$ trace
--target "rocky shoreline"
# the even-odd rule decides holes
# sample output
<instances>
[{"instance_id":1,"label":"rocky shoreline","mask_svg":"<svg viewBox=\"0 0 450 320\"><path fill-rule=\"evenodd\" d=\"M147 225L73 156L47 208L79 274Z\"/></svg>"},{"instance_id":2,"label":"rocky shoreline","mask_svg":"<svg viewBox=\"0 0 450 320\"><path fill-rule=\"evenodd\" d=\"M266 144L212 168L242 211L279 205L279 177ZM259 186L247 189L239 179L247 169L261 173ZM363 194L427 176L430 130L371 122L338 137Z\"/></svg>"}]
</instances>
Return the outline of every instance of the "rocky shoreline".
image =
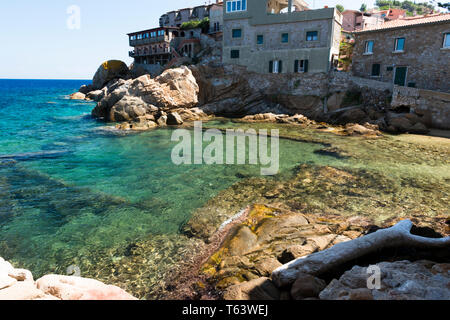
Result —
<instances>
[{"instance_id":1,"label":"rocky shoreline","mask_svg":"<svg viewBox=\"0 0 450 320\"><path fill-rule=\"evenodd\" d=\"M434 199L436 206L419 206L414 198L415 190L400 192L395 186L402 181L388 180L368 170L355 171L324 167L303 166L290 180L275 182L243 181L213 200L226 205L221 212L208 212L209 204L197 211L182 229L182 234L199 244L200 249L178 270L170 277L164 289L166 298L201 299L427 299L448 298L450 281L448 247L443 250L408 250L403 248L355 261L331 275L300 274L290 288L280 288L272 281L272 272L284 264L334 247L338 244L358 239L381 228L388 228L402 219L411 219L416 225L415 232L425 237L440 238L450 235L449 223L443 204L446 198L445 190ZM355 136L356 141L340 144L331 144L322 151L337 157L362 157L365 161L384 160L388 154L361 154L357 152L359 143L381 151L384 145L389 146L389 142L381 132L398 133L428 133L421 115L390 106L390 92L385 88L371 88L371 83L356 84L354 79L341 79L336 75L314 75L307 79L274 75L255 75L238 67L208 64L170 69L154 79L147 75L133 79L121 65L117 74L113 67L116 63L100 67L91 87L82 88L71 98L92 100L98 102L92 116L107 122L115 122L117 129L141 131L169 125L187 125L194 120L209 120L222 116L250 126L281 126L280 135L290 138L321 143L327 140L326 135L331 133L337 136ZM399 289L390 276L383 283L382 292L367 291L361 275L370 263L379 266L389 274L406 280L407 287ZM409 163L413 158L405 145L392 151L401 163ZM441 158L442 152L425 147L420 161L435 161ZM250 202L250 206L240 217L232 219L241 206ZM372 208L364 216L356 215L355 207ZM408 176L409 182L426 189L432 188ZM395 214L405 207L411 211L405 216ZM318 203L325 200L332 204L328 207L319 206ZM220 228L225 221L231 221L224 230ZM252 199L237 199L249 195L252 189ZM429 214L420 210L427 208L435 213ZM378 206L369 207L374 201ZM390 198L397 193L397 199Z\"/></svg>"},{"instance_id":2,"label":"rocky shoreline","mask_svg":"<svg viewBox=\"0 0 450 320\"><path fill-rule=\"evenodd\" d=\"M390 133L428 133L424 116L410 111L405 105L391 105L392 93L384 84L349 77L345 74L291 75L263 75L252 73L241 67L211 63L168 69L155 78L145 75L134 78L123 63L109 60L100 66L91 85L81 87L79 92L72 94L71 99L96 101L97 105L91 113L94 117L107 122L117 122L117 129L142 131L168 125L180 125L187 121L208 120L214 117L238 118L242 121L299 124L319 124L323 127L332 128L337 127L340 133L374 136L379 135L381 130Z\"/></svg>"}]
</instances>

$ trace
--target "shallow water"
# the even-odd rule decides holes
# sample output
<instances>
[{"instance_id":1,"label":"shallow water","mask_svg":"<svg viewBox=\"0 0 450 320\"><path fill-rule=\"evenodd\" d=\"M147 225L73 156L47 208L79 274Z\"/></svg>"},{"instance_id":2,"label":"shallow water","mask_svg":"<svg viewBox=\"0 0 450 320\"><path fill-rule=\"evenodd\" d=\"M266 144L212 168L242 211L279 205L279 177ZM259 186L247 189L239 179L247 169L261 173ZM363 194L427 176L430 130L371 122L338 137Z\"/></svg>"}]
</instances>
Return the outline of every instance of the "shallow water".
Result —
<instances>
[{"instance_id":1,"label":"shallow water","mask_svg":"<svg viewBox=\"0 0 450 320\"><path fill-rule=\"evenodd\" d=\"M448 206L450 177L448 148L419 146L388 137L372 141L338 136L309 129L267 124L251 124L254 129L280 129L281 135L300 140L280 139L280 173L274 177L261 177L259 166L209 165L175 166L171 160L171 152L176 143L170 140L174 129L160 129L143 133L120 133L89 117L94 104L68 100L67 95L76 91L83 81L0 81L0 249L0 256L12 261L16 266L30 269L36 277L49 273L64 274L69 266L74 264L80 267L82 276L94 277L123 287L140 297L153 298L164 285L165 274L179 264L181 259L200 248L198 241L185 237L180 231L194 213L202 213L215 219L220 210L237 212L250 202L285 203L290 209L320 214L325 211L345 215L371 215L380 221L409 213L420 215L449 215ZM219 128L244 128L250 126L226 121L212 121L207 126ZM325 166L348 170L350 175L320 169Z\"/></svg>"},{"instance_id":2,"label":"shallow water","mask_svg":"<svg viewBox=\"0 0 450 320\"><path fill-rule=\"evenodd\" d=\"M103 123L97 122L88 115L94 104L67 100L67 96L82 83L42 81L38 82L0 81L0 93L4 98L0 103L0 156L13 159L0 165L0 255L34 272L36 276L52 272L63 273L71 264L95 264L95 254L99 256L118 248L124 248L140 240L159 235L176 235L193 211L225 189L244 178L260 175L260 166L209 165L175 166L171 160L171 152L176 143L171 141L172 129L163 129L137 134L124 134L105 128ZM332 157L314 154L323 146L319 144L280 140L280 174L275 180L301 163L330 164L344 161Z\"/></svg>"}]
</instances>

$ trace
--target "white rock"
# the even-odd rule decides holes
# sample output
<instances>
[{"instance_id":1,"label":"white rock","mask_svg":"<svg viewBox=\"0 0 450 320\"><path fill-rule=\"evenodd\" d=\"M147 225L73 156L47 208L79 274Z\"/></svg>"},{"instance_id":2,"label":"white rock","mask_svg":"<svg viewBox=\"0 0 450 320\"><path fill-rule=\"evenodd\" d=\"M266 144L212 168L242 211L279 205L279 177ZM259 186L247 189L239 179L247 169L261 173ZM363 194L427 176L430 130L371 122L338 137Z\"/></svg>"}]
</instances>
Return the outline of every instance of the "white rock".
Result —
<instances>
[{"instance_id":1,"label":"white rock","mask_svg":"<svg viewBox=\"0 0 450 320\"><path fill-rule=\"evenodd\" d=\"M10 287L16 283L17 281L17 280L10 277L9 277L7 273L1 272L0 275L0 290Z\"/></svg>"},{"instance_id":2,"label":"white rock","mask_svg":"<svg viewBox=\"0 0 450 320\"><path fill-rule=\"evenodd\" d=\"M38 290L33 282L25 281L27 282L18 282L14 285L0 291L0 300L29 300L42 299L47 297L45 293L40 290Z\"/></svg>"},{"instance_id":3,"label":"white rock","mask_svg":"<svg viewBox=\"0 0 450 320\"><path fill-rule=\"evenodd\" d=\"M47 275L37 280L37 288L43 291L44 293L53 295L62 300L135 300L137 299L120 288L110 285L106 285L99 281L91 279L87 279L79 277L55 275Z\"/></svg>"}]
</instances>

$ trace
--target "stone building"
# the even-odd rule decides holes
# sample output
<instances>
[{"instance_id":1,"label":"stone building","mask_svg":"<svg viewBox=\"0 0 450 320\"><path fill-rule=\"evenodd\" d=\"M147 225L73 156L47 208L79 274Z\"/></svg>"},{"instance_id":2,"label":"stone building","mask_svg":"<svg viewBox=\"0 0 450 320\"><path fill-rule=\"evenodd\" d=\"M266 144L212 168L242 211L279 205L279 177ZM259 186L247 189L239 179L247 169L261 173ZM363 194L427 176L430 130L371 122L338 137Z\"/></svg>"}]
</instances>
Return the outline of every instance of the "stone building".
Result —
<instances>
[{"instance_id":1,"label":"stone building","mask_svg":"<svg viewBox=\"0 0 450 320\"><path fill-rule=\"evenodd\" d=\"M129 52L129 56L134 58L135 65L151 65L166 66L172 61L181 58L194 58L200 49L201 51L200 41L202 30L198 28L186 30L181 30L176 27L162 27L128 34L130 46L135 48Z\"/></svg>"},{"instance_id":2,"label":"stone building","mask_svg":"<svg viewBox=\"0 0 450 320\"><path fill-rule=\"evenodd\" d=\"M173 51L173 42L179 35L179 29L177 28L161 27L163 28L156 28L128 34L129 38L129 45L135 49L129 52L129 56L134 58L134 64L154 64L165 65L172 59Z\"/></svg>"},{"instance_id":3,"label":"stone building","mask_svg":"<svg viewBox=\"0 0 450 320\"><path fill-rule=\"evenodd\" d=\"M308 5L302 0L229 0L224 2L223 59L224 63L246 66L251 71L262 73L328 72L338 57L342 23L342 16L339 11L334 8L327 8L316 10L308 10Z\"/></svg>"},{"instance_id":4,"label":"stone building","mask_svg":"<svg viewBox=\"0 0 450 320\"><path fill-rule=\"evenodd\" d=\"M385 19L386 18L381 15L369 13L365 13L355 10L347 10L342 13L343 17L343 30L347 32L351 32L361 30L371 29L380 26L384 23Z\"/></svg>"},{"instance_id":5,"label":"stone building","mask_svg":"<svg viewBox=\"0 0 450 320\"><path fill-rule=\"evenodd\" d=\"M222 9L222 1L216 0L215 3L198 6L191 8L186 8L168 12L162 15L159 21L160 27L180 27L184 23L197 20L200 21L206 18L210 18L212 30L216 29L218 30L222 23L222 15L217 13L218 9ZM212 10L214 12L212 15Z\"/></svg>"},{"instance_id":6,"label":"stone building","mask_svg":"<svg viewBox=\"0 0 450 320\"><path fill-rule=\"evenodd\" d=\"M426 16L416 17L386 22L380 27L355 33L356 44L354 49L352 70L355 76L370 78L399 85L446 92L450 92L450 14L436 14Z\"/></svg>"}]
</instances>

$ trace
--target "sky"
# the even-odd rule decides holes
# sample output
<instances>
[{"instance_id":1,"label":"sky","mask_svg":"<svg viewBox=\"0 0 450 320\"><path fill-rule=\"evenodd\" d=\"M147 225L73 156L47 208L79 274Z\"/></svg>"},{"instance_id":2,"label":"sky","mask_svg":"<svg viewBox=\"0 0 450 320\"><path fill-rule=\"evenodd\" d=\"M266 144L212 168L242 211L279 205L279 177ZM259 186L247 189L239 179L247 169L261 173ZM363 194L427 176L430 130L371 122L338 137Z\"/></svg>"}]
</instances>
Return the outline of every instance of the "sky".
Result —
<instances>
[{"instance_id":1,"label":"sky","mask_svg":"<svg viewBox=\"0 0 450 320\"><path fill-rule=\"evenodd\" d=\"M177 9L205 4L208 0L131 0L123 1L113 0L17 0L13 1L0 1L0 78L13 79L91 79L100 64L106 60L117 59L129 64L133 61L128 56L129 46L127 33L143 30L159 26L159 17L166 12ZM374 0L314 0L307 0L311 7L320 8L326 5L330 7L341 4L348 9L359 9L362 3L366 3L369 7L373 6Z\"/></svg>"}]
</instances>

